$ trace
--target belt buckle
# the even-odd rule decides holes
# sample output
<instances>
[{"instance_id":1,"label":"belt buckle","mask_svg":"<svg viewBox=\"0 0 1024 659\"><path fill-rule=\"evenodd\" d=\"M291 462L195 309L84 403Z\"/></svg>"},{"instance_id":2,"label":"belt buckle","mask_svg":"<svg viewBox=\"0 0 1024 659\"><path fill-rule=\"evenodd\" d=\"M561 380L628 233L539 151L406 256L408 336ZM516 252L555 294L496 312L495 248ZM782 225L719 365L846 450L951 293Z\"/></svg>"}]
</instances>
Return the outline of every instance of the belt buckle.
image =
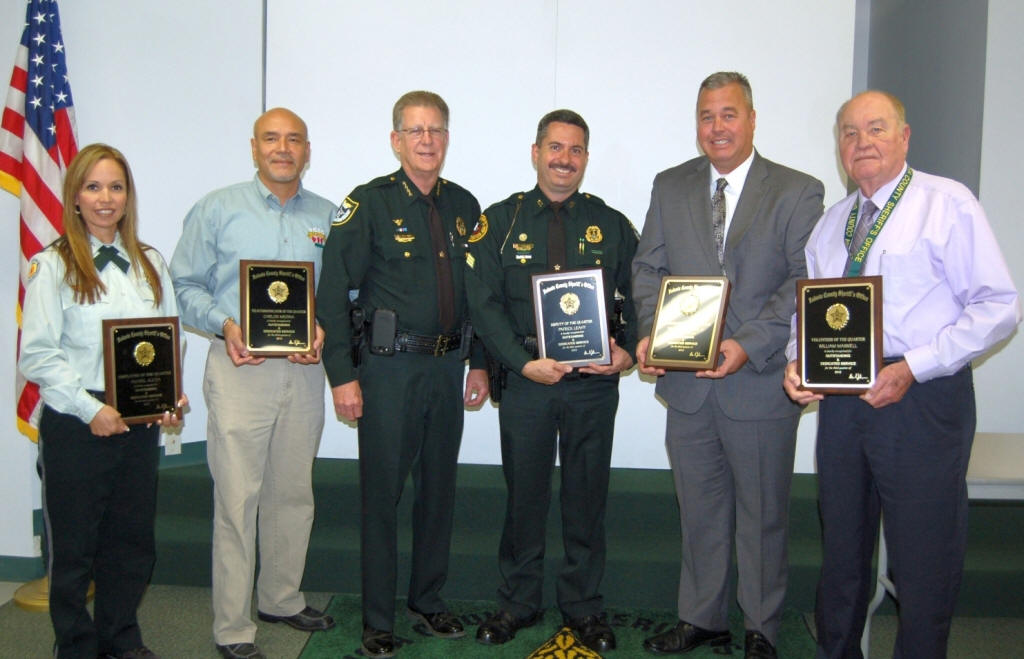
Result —
<instances>
[{"instance_id":1,"label":"belt buckle","mask_svg":"<svg viewBox=\"0 0 1024 659\"><path fill-rule=\"evenodd\" d=\"M439 335L435 342L433 356L438 357L444 355L448 350L450 339L449 335Z\"/></svg>"}]
</instances>

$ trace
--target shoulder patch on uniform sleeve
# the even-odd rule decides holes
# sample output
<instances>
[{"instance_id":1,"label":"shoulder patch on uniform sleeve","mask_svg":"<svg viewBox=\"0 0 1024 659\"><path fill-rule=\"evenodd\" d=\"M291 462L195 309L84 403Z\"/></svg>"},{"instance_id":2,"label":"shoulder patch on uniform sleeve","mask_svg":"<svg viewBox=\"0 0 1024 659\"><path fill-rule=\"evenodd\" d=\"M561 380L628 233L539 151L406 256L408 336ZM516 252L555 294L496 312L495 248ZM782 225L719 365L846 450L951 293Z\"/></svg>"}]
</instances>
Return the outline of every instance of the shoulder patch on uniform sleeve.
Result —
<instances>
[{"instance_id":1,"label":"shoulder patch on uniform sleeve","mask_svg":"<svg viewBox=\"0 0 1024 659\"><path fill-rule=\"evenodd\" d=\"M39 263L37 258L33 258L29 265L27 276L28 280L32 280L37 273L39 269Z\"/></svg>"},{"instance_id":2,"label":"shoulder patch on uniform sleeve","mask_svg":"<svg viewBox=\"0 0 1024 659\"><path fill-rule=\"evenodd\" d=\"M488 221L485 214L482 213L469 239L470 244L480 241L487 233L488 229Z\"/></svg>"},{"instance_id":3,"label":"shoulder patch on uniform sleeve","mask_svg":"<svg viewBox=\"0 0 1024 659\"><path fill-rule=\"evenodd\" d=\"M332 221L332 226L339 226L344 224L351 219L359 207L359 203L351 199L351 197L346 197L341 204L338 209L334 219Z\"/></svg>"}]
</instances>

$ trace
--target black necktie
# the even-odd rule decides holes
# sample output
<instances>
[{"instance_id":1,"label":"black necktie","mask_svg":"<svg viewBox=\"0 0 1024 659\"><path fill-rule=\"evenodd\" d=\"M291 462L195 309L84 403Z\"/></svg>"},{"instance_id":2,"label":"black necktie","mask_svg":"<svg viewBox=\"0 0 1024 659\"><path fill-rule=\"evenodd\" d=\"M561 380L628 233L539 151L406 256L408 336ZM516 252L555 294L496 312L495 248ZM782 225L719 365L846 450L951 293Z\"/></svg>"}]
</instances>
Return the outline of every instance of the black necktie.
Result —
<instances>
[{"instance_id":1,"label":"black necktie","mask_svg":"<svg viewBox=\"0 0 1024 659\"><path fill-rule=\"evenodd\" d=\"M445 242L443 225L439 211L432 196L428 195L422 195L429 206L429 226L437 279L437 290L439 313L439 321L442 331L447 333L454 329L455 321L453 280L448 248Z\"/></svg>"},{"instance_id":2,"label":"black necktie","mask_svg":"<svg viewBox=\"0 0 1024 659\"><path fill-rule=\"evenodd\" d=\"M548 255L549 267L553 270L558 271L565 265L566 257L566 234L564 221L560 216L561 202L552 202L551 207L553 212L553 216L549 222L548 233Z\"/></svg>"},{"instance_id":3,"label":"black necktie","mask_svg":"<svg viewBox=\"0 0 1024 659\"><path fill-rule=\"evenodd\" d=\"M130 264L127 260L120 256L118 250L111 245L104 245L100 247L99 252L94 258L94 263L98 271L102 271L108 263L113 262L122 272L127 273Z\"/></svg>"},{"instance_id":4,"label":"black necktie","mask_svg":"<svg viewBox=\"0 0 1024 659\"><path fill-rule=\"evenodd\" d=\"M723 274L725 273L724 260L725 238L726 204L724 194L724 190L727 184L727 180L723 177L717 179L716 183L717 187L712 197L712 208L713 230L719 264Z\"/></svg>"}]
</instances>

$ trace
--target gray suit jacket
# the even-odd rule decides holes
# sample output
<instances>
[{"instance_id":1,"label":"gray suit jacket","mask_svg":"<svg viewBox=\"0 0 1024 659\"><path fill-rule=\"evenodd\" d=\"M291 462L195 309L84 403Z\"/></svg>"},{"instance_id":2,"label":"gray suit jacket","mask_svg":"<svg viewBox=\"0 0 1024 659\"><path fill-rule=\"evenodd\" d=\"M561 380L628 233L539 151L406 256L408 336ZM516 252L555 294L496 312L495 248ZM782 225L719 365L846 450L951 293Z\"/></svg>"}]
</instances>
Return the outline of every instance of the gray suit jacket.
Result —
<instances>
[{"instance_id":1,"label":"gray suit jacket","mask_svg":"<svg viewBox=\"0 0 1024 659\"><path fill-rule=\"evenodd\" d=\"M713 386L722 409L731 419L744 420L780 418L800 413L782 389L782 375L786 362L785 353L795 301L795 281L806 276L804 244L823 211L823 184L815 178L769 161L756 152L727 233L725 255L725 270L732 287L723 338L733 338L744 348L750 360L737 372L721 379L696 378L692 372L670 371L658 380L656 392L670 407L690 414L700 408ZM651 200L633 266L633 291L639 318L639 337L650 335L662 275L720 275L711 221L710 163L706 157L699 157L656 175Z\"/></svg>"}]
</instances>

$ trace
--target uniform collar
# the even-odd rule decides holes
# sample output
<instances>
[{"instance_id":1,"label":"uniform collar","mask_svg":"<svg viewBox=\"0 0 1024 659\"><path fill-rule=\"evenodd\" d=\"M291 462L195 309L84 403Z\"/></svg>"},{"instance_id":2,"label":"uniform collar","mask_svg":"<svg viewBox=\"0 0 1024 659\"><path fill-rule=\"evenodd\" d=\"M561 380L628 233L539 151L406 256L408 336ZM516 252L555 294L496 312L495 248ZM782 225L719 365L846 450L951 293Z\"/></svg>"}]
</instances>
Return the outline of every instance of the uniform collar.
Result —
<instances>
[{"instance_id":1,"label":"uniform collar","mask_svg":"<svg viewBox=\"0 0 1024 659\"><path fill-rule=\"evenodd\" d=\"M90 249L93 256L98 254L100 247L106 244L96 237L89 233ZM114 241L110 244L116 248L122 254L127 256L127 252L121 236L120 231L115 233Z\"/></svg>"},{"instance_id":2,"label":"uniform collar","mask_svg":"<svg viewBox=\"0 0 1024 659\"><path fill-rule=\"evenodd\" d=\"M525 195L524 206L534 215L538 215L549 210L552 203L541 190L539 186L535 186L532 190ZM583 196L577 189L576 191L562 202L562 208L568 213L569 217L574 217L577 213L578 207Z\"/></svg>"},{"instance_id":3,"label":"uniform collar","mask_svg":"<svg viewBox=\"0 0 1024 659\"><path fill-rule=\"evenodd\" d=\"M404 170L400 169L389 177L397 182L401 190L403 196L410 205L415 202L420 201L423 195L415 184L407 175ZM442 198L442 191L446 182L439 177L432 188L431 195L434 199L439 205Z\"/></svg>"}]
</instances>

